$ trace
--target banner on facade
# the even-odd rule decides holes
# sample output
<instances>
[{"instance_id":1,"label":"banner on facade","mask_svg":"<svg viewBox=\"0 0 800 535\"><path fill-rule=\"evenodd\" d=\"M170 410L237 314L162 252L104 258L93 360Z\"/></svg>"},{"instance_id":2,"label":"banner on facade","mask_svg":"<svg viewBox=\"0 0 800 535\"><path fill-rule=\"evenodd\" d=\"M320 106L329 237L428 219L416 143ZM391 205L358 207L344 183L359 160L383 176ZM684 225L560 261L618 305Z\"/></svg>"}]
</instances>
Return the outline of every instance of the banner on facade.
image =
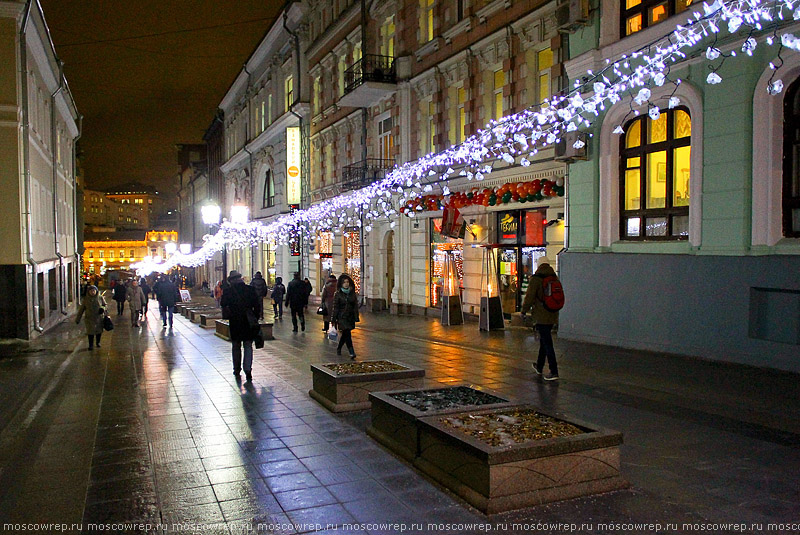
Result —
<instances>
[{"instance_id":1,"label":"banner on facade","mask_svg":"<svg viewBox=\"0 0 800 535\"><path fill-rule=\"evenodd\" d=\"M286 132L287 140L286 144L287 150L286 162L287 168L287 204L300 204L301 200L301 139L299 127L287 127Z\"/></svg>"},{"instance_id":2,"label":"banner on facade","mask_svg":"<svg viewBox=\"0 0 800 535\"><path fill-rule=\"evenodd\" d=\"M463 217L458 209L450 205L446 205L443 212L441 231L441 235L443 236L455 238L464 238L466 224Z\"/></svg>"}]
</instances>

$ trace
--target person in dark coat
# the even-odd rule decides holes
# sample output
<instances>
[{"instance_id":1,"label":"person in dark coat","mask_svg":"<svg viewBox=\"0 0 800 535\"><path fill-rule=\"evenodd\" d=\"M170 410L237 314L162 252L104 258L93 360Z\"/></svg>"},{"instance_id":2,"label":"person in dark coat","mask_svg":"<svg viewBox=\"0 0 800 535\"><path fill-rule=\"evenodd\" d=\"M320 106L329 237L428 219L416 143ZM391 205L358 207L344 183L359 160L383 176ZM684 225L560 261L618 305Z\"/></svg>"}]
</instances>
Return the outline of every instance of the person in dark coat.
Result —
<instances>
[{"instance_id":1,"label":"person in dark coat","mask_svg":"<svg viewBox=\"0 0 800 535\"><path fill-rule=\"evenodd\" d=\"M307 277L303 280L303 281L305 293L305 300L304 309L307 308L309 301L310 294L313 293L313 287L311 283Z\"/></svg>"},{"instance_id":2,"label":"person in dark coat","mask_svg":"<svg viewBox=\"0 0 800 535\"><path fill-rule=\"evenodd\" d=\"M358 306L358 296L352 278L346 274L341 274L337 283L337 290L333 302L333 308L331 318L332 323L339 330L339 341L337 349L337 353L339 356L343 345L347 344L351 359L355 359L355 354L352 341L352 331L355 327L355 324L360 321Z\"/></svg>"},{"instance_id":3,"label":"person in dark coat","mask_svg":"<svg viewBox=\"0 0 800 535\"><path fill-rule=\"evenodd\" d=\"M169 322L169 328L173 328L173 317L175 309L175 305L180 299L179 291L176 285L164 275L155 287L156 294L160 309L163 327L166 327Z\"/></svg>"},{"instance_id":4,"label":"person in dark coat","mask_svg":"<svg viewBox=\"0 0 800 535\"><path fill-rule=\"evenodd\" d=\"M557 276L547 259L541 259L535 273L530 280L521 311L523 318L528 310L532 310L532 314L535 326L539 334L540 344L537 363L532 367L538 375L542 375L545 359L547 359L550 373L543 378L550 381L558 380L559 376L552 334L553 326L558 323L559 312L546 309L544 305L544 294L543 279L549 276Z\"/></svg>"},{"instance_id":5,"label":"person in dark coat","mask_svg":"<svg viewBox=\"0 0 800 535\"><path fill-rule=\"evenodd\" d=\"M122 314L124 310L124 304L126 300L127 294L127 289L122 281L117 281L113 288L113 298L117 303L117 310L118 316Z\"/></svg>"},{"instance_id":6,"label":"person in dark coat","mask_svg":"<svg viewBox=\"0 0 800 535\"><path fill-rule=\"evenodd\" d=\"M298 332L298 315L302 331L305 331L305 327L304 308L307 303L308 296L304 282L301 280L299 272L295 272L293 280L289 284L286 291L286 303L290 308L292 316L293 332Z\"/></svg>"},{"instance_id":7,"label":"person in dark coat","mask_svg":"<svg viewBox=\"0 0 800 535\"><path fill-rule=\"evenodd\" d=\"M272 290L271 296L273 303L274 316L279 319L282 319L283 307L283 299L286 292L286 287L282 283L282 277L276 277L276 283Z\"/></svg>"},{"instance_id":8,"label":"person in dark coat","mask_svg":"<svg viewBox=\"0 0 800 535\"><path fill-rule=\"evenodd\" d=\"M324 325L323 329L324 333L328 331L333 307L333 302L337 287L337 280L335 276L331 274L325 284L321 296L321 302L326 312L323 316Z\"/></svg>"},{"instance_id":9,"label":"person in dark coat","mask_svg":"<svg viewBox=\"0 0 800 535\"><path fill-rule=\"evenodd\" d=\"M224 289L221 301L222 309L229 308L230 333L232 346L233 373L238 377L243 367L248 382L252 380L253 343L258 327L257 314L259 298L254 288L244 283L242 276L238 271L232 270L228 277L229 286ZM244 345L244 362L242 362L242 345ZM255 326L251 325L255 321Z\"/></svg>"},{"instance_id":10,"label":"person in dark coat","mask_svg":"<svg viewBox=\"0 0 800 535\"><path fill-rule=\"evenodd\" d=\"M267 294L268 289L267 284L263 277L261 272L257 271L252 279L250 284L256 292L258 299L259 303L258 310L258 318L262 320L264 316L263 305L263 299Z\"/></svg>"},{"instance_id":11,"label":"person in dark coat","mask_svg":"<svg viewBox=\"0 0 800 535\"><path fill-rule=\"evenodd\" d=\"M87 293L79 308L75 323L80 323L82 316L84 319L84 325L88 341L88 349L93 349L95 340L98 348L100 347L100 342L103 331L103 321L105 317L105 311L106 303L96 286L90 284L87 288Z\"/></svg>"},{"instance_id":12,"label":"person in dark coat","mask_svg":"<svg viewBox=\"0 0 800 535\"><path fill-rule=\"evenodd\" d=\"M147 284L147 280L143 277L140 281L139 285L144 295L145 299L144 308L143 306L142 315L146 316L148 309L148 305L150 297L151 291L151 287Z\"/></svg>"}]
</instances>

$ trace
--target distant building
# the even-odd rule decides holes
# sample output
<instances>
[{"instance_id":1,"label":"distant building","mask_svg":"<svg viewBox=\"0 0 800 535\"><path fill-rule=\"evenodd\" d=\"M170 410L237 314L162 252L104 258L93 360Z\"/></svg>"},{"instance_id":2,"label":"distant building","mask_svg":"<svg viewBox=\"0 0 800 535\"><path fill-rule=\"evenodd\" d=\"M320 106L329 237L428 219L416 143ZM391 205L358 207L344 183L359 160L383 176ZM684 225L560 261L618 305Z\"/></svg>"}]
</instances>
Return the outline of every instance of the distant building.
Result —
<instances>
[{"instance_id":1,"label":"distant building","mask_svg":"<svg viewBox=\"0 0 800 535\"><path fill-rule=\"evenodd\" d=\"M117 228L131 230L146 230L150 229L154 220L165 211L165 203L163 197L159 191L152 186L136 182L122 184L106 190L106 197L117 203L117 212L114 224Z\"/></svg>"},{"instance_id":2,"label":"distant building","mask_svg":"<svg viewBox=\"0 0 800 535\"><path fill-rule=\"evenodd\" d=\"M178 233L173 230L156 230L148 232L140 231L124 231L90 232L85 233L84 249L84 272L103 275L108 270L127 270L134 263L143 261L147 257L164 259L169 255L170 243L177 247L178 239Z\"/></svg>"},{"instance_id":3,"label":"distant building","mask_svg":"<svg viewBox=\"0 0 800 535\"><path fill-rule=\"evenodd\" d=\"M118 209L118 203L107 197L105 193L97 190L84 189L83 192L83 220L85 225L91 228L100 226L107 227L113 227L116 225Z\"/></svg>"},{"instance_id":4,"label":"distant building","mask_svg":"<svg viewBox=\"0 0 800 535\"><path fill-rule=\"evenodd\" d=\"M78 253L74 143L80 132L80 117L67 82L59 68L60 60L52 44L44 15L38 2L0 1L0 197L5 201L0 216L0 303L0 337L28 339L68 317L76 310L79 260Z\"/></svg>"}]
</instances>

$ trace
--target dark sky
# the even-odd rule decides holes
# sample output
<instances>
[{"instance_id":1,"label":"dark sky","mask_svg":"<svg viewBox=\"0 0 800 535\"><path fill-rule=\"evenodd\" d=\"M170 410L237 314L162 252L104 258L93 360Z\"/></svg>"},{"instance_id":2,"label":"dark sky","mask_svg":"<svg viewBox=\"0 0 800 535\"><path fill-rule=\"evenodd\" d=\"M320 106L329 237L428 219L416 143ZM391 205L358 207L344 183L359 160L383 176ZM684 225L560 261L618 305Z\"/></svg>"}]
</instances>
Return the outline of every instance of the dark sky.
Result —
<instances>
[{"instance_id":1,"label":"dark sky","mask_svg":"<svg viewBox=\"0 0 800 535\"><path fill-rule=\"evenodd\" d=\"M222 97L282 6L283 1L247 0L40 0L58 53L65 64L65 73L80 112L84 115L82 144L86 182L89 187L101 189L133 180L154 185L165 192L170 191L177 171L175 143L200 143Z\"/></svg>"}]
</instances>

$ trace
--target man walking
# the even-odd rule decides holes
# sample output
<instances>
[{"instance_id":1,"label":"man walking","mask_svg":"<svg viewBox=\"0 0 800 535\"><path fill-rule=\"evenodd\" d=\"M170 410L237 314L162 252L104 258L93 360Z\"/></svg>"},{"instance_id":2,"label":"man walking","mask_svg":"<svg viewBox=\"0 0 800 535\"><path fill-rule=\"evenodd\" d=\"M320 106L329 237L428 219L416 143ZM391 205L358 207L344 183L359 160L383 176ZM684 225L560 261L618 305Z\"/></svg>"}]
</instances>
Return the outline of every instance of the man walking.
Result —
<instances>
[{"instance_id":1,"label":"man walking","mask_svg":"<svg viewBox=\"0 0 800 535\"><path fill-rule=\"evenodd\" d=\"M124 283L119 279L114 286L113 291L113 298L117 303L117 312L118 316L123 314L124 309L124 304L126 300L127 294L127 289Z\"/></svg>"},{"instance_id":2,"label":"man walking","mask_svg":"<svg viewBox=\"0 0 800 535\"><path fill-rule=\"evenodd\" d=\"M258 298L258 318L263 319L264 315L263 300L267 293L267 284L263 277L261 272L257 270L250 284L255 291Z\"/></svg>"},{"instance_id":3,"label":"man walking","mask_svg":"<svg viewBox=\"0 0 800 535\"><path fill-rule=\"evenodd\" d=\"M532 314L535 326L539 334L540 344L537 363L532 367L537 374L542 376L545 360L547 358L550 374L544 376L544 380L553 381L558 380L559 376L552 336L552 327L558 323L560 309L563 305L563 289L555 272L546 259L541 259L535 273L530 280L521 311L523 318L528 310L532 310Z\"/></svg>"},{"instance_id":4,"label":"man walking","mask_svg":"<svg viewBox=\"0 0 800 535\"><path fill-rule=\"evenodd\" d=\"M256 318L257 304L259 299L254 288L245 284L241 275L238 271L232 270L227 279L229 284L223 291L221 302L223 309L228 310L232 351L233 373L239 380L239 374L244 368L247 382L252 382L253 342L260 327ZM242 361L242 346L244 346L244 361Z\"/></svg>"},{"instance_id":5,"label":"man walking","mask_svg":"<svg viewBox=\"0 0 800 535\"><path fill-rule=\"evenodd\" d=\"M171 330L173 326L173 317L175 309L175 305L180 298L179 292L175 284L164 275L155 287L156 293L159 304L163 325L163 327L167 327L167 324Z\"/></svg>"},{"instance_id":6,"label":"man walking","mask_svg":"<svg viewBox=\"0 0 800 535\"><path fill-rule=\"evenodd\" d=\"M306 286L300 277L300 272L295 272L293 280L288 285L286 293L286 304L290 307L291 311L293 327L293 332L298 332L298 315L302 331L305 331L305 327L304 308L307 302Z\"/></svg>"}]
</instances>

